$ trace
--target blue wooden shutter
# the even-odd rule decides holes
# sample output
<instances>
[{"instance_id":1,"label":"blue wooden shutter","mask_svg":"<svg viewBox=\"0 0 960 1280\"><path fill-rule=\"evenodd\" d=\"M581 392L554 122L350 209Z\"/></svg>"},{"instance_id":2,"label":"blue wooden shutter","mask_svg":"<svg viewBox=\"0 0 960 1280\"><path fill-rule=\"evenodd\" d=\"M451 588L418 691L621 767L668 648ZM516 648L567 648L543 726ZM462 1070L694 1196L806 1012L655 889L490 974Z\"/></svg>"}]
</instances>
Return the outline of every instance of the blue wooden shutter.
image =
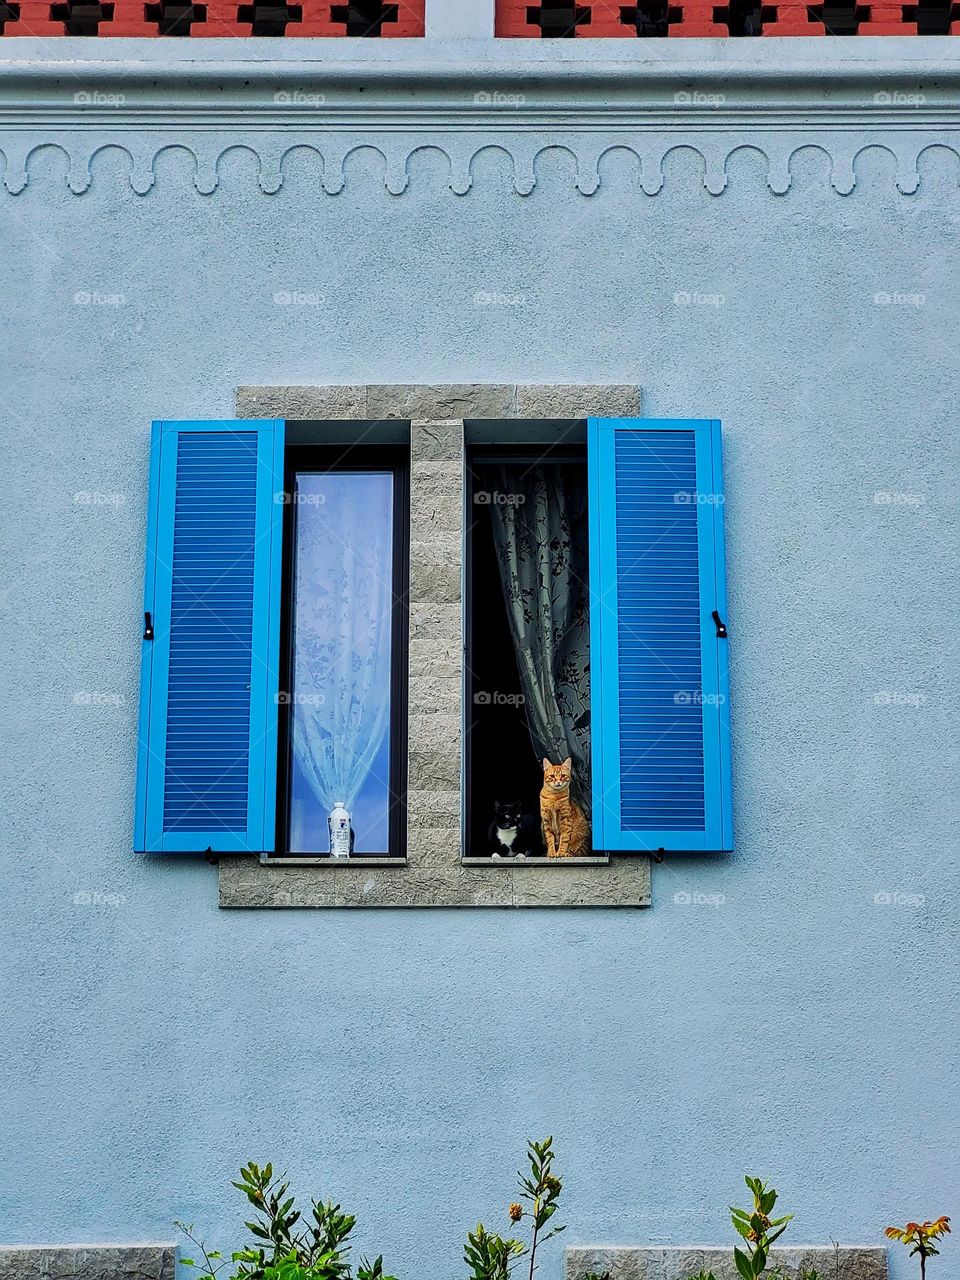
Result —
<instances>
[{"instance_id":1,"label":"blue wooden shutter","mask_svg":"<svg viewBox=\"0 0 960 1280\"><path fill-rule=\"evenodd\" d=\"M274 846L277 737L284 423L272 421L157 422L153 424L144 609L152 620L153 638L143 639L137 793L134 848L139 851L272 851Z\"/></svg>"},{"instance_id":2,"label":"blue wooden shutter","mask_svg":"<svg viewBox=\"0 0 960 1280\"><path fill-rule=\"evenodd\" d=\"M606 851L709 851L732 849L732 826L727 639L719 636L714 611L726 623L723 536L723 496L720 422L695 420L589 419L588 434L590 550L592 752L594 848Z\"/></svg>"}]
</instances>

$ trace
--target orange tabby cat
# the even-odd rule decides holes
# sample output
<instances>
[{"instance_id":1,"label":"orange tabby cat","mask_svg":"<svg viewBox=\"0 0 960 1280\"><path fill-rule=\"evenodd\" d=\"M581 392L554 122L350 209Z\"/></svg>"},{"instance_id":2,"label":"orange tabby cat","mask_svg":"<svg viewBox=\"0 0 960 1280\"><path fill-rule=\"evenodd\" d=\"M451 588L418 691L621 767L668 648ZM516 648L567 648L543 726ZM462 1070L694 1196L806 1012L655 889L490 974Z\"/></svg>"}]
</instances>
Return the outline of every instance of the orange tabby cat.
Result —
<instances>
[{"instance_id":1,"label":"orange tabby cat","mask_svg":"<svg viewBox=\"0 0 960 1280\"><path fill-rule=\"evenodd\" d=\"M583 813L570 797L570 783L572 772L572 762L569 756L562 764L554 765L547 759L543 759L544 783L540 795L540 809L543 834L548 858L557 858L583 856L590 853L590 836L589 827Z\"/></svg>"}]
</instances>

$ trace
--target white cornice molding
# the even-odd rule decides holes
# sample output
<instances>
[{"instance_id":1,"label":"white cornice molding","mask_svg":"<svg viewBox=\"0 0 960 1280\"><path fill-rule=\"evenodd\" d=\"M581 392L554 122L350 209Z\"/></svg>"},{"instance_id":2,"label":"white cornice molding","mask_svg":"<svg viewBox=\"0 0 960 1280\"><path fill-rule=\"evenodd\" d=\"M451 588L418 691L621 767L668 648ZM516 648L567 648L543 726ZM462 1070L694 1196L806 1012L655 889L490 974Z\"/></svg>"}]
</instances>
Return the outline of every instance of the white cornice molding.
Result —
<instances>
[{"instance_id":1,"label":"white cornice molding","mask_svg":"<svg viewBox=\"0 0 960 1280\"><path fill-rule=\"evenodd\" d=\"M472 188L474 159L489 147L508 153L518 195L534 190L541 153L560 148L575 157L577 190L587 196L602 188L605 155L627 152L639 166L642 191L653 196L664 186L663 160L673 149L688 148L702 156L705 189L718 196L727 186L729 157L749 149L764 156L770 190L781 195L791 187L791 157L805 147L819 148L830 157L832 187L842 195L855 189L857 156L878 147L895 157L897 189L905 195L918 190L920 156L931 147L947 148L960 162L960 41L941 39L860 39L848 41L802 40L636 42L567 42L576 48L545 51L541 42L369 42L358 52L354 42L264 41L151 41L17 40L13 51L0 47L0 147L6 191L16 195L28 185L33 157L43 148L58 148L67 158L67 185L78 194L90 188L97 155L112 148L127 154L132 188L142 194L155 186L157 156L169 148L187 149L196 160L196 188L207 195L217 189L221 159L233 149L246 149L258 157L260 189L274 193L303 148L322 157L322 190L333 196L343 189L348 158L357 152L382 167L386 190L400 196L409 186L408 159L420 149L439 151L447 158L450 190L462 196Z\"/></svg>"},{"instance_id":2,"label":"white cornice molding","mask_svg":"<svg viewBox=\"0 0 960 1280\"><path fill-rule=\"evenodd\" d=\"M543 106L588 98L612 108L671 97L677 90L715 88L733 101L765 103L793 99L869 103L878 91L922 92L930 103L955 104L960 86L960 40L943 37L883 37L847 39L674 40L652 41L403 40L363 41L288 39L133 40L59 37L0 39L0 104L25 107L61 104L78 83L102 90L123 87L132 100L202 108L212 94L235 106L263 104L263 95L280 89L325 90L334 104L365 98L467 103L477 91L511 91Z\"/></svg>"}]
</instances>

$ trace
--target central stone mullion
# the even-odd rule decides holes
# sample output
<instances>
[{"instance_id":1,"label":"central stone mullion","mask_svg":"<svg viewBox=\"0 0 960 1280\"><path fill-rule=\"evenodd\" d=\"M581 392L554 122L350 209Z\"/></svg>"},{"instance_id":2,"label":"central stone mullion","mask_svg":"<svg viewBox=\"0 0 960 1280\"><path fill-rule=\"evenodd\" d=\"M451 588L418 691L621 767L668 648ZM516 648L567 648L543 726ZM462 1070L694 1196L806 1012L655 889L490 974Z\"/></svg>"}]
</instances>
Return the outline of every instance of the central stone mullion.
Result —
<instances>
[{"instance_id":1,"label":"central stone mullion","mask_svg":"<svg viewBox=\"0 0 960 1280\"><path fill-rule=\"evenodd\" d=\"M411 420L410 457L410 598L407 857L411 864L442 870L457 864L462 842L461 791L463 656L462 621L464 446L463 419Z\"/></svg>"}]
</instances>

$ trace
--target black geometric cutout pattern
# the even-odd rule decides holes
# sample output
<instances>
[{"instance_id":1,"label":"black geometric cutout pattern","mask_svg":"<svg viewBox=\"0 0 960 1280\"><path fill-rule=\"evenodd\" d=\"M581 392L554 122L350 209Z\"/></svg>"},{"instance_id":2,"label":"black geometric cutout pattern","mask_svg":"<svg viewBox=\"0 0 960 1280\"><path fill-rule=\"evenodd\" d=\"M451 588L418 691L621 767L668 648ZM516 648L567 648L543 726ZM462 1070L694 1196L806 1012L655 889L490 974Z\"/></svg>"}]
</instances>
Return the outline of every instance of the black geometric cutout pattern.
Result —
<instances>
[{"instance_id":1,"label":"black geometric cutout pattern","mask_svg":"<svg viewBox=\"0 0 960 1280\"><path fill-rule=\"evenodd\" d=\"M51 7L51 21L65 22L65 34L69 36L97 36L100 24L113 20L114 3L99 3L95 0L66 0L66 3L54 3Z\"/></svg>"},{"instance_id":2,"label":"black geometric cutout pattern","mask_svg":"<svg viewBox=\"0 0 960 1280\"><path fill-rule=\"evenodd\" d=\"M288 23L302 21L302 6L279 3L263 3L254 0L254 3L238 6L238 20L242 23L252 24L252 36L283 37Z\"/></svg>"},{"instance_id":3,"label":"black geometric cutout pattern","mask_svg":"<svg viewBox=\"0 0 960 1280\"><path fill-rule=\"evenodd\" d=\"M836 36L856 36L861 22L869 21L869 6L856 4L855 0L825 0L822 5L811 6L809 10L810 16L815 20L823 23L827 35Z\"/></svg>"},{"instance_id":4,"label":"black geometric cutout pattern","mask_svg":"<svg viewBox=\"0 0 960 1280\"><path fill-rule=\"evenodd\" d=\"M191 33L191 28L194 23L203 23L206 18L206 6L202 4L177 3L173 0L159 0L159 3L147 4L145 8L145 17L147 21L157 23L159 36L188 37Z\"/></svg>"},{"instance_id":5,"label":"black geometric cutout pattern","mask_svg":"<svg viewBox=\"0 0 960 1280\"><path fill-rule=\"evenodd\" d=\"M621 7L620 12L620 20L624 25L633 29L639 38L660 37L667 37L669 24L679 22L682 17L682 6L669 4L667 0L647 0L643 3Z\"/></svg>"},{"instance_id":6,"label":"black geometric cutout pattern","mask_svg":"<svg viewBox=\"0 0 960 1280\"><path fill-rule=\"evenodd\" d=\"M542 38L575 38L576 27L589 25L591 20L590 6L578 4L573 0L542 0L541 4L529 6L527 12L527 23L540 26Z\"/></svg>"},{"instance_id":7,"label":"black geometric cutout pattern","mask_svg":"<svg viewBox=\"0 0 960 1280\"><path fill-rule=\"evenodd\" d=\"M960 4L952 3L948 0L919 0L918 4L904 6L903 15L905 22L917 22L918 35L950 35L951 23L960 21Z\"/></svg>"},{"instance_id":8,"label":"black geometric cutout pattern","mask_svg":"<svg viewBox=\"0 0 960 1280\"><path fill-rule=\"evenodd\" d=\"M396 3L386 3L382 0L350 0L349 3L334 5L331 9L331 18L334 22L346 24L346 35L353 37L378 37L382 35L383 24L397 22L400 5Z\"/></svg>"},{"instance_id":9,"label":"black geometric cutout pattern","mask_svg":"<svg viewBox=\"0 0 960 1280\"><path fill-rule=\"evenodd\" d=\"M777 12L776 5L762 5L759 0L730 0L726 6L713 8L713 21L726 26L731 37L750 37L762 35L764 23L776 22Z\"/></svg>"}]
</instances>

